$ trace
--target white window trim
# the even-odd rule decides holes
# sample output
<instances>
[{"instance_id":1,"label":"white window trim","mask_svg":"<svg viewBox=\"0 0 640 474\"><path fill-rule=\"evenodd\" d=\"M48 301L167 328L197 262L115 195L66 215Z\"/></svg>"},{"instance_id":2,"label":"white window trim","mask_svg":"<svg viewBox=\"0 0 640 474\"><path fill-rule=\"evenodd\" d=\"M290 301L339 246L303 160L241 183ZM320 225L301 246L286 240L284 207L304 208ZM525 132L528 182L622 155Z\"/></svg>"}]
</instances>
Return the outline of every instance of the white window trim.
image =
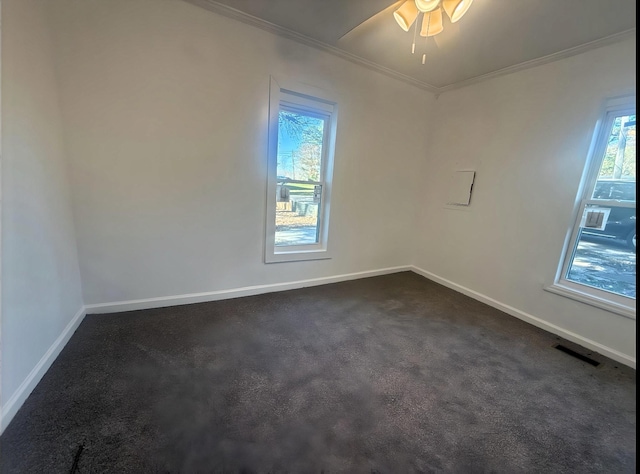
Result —
<instances>
[{"instance_id":1,"label":"white window trim","mask_svg":"<svg viewBox=\"0 0 640 474\"><path fill-rule=\"evenodd\" d=\"M337 102L328 92L306 84L278 80L271 76L270 81L267 166L267 184L264 263L271 263L328 259L332 257L328 246L330 209L338 109ZM281 104L291 108L310 112L326 118L322 154L320 183L322 187L322 195L318 212L318 243L306 245L275 246L275 233L277 173L278 118Z\"/></svg>"},{"instance_id":2,"label":"white window trim","mask_svg":"<svg viewBox=\"0 0 640 474\"><path fill-rule=\"evenodd\" d=\"M608 295L603 298L597 296L590 291L588 292L584 289L599 291L596 289L565 280L561 283L557 282L544 288L546 291L578 301L634 320L636 319L636 315L635 306L631 307L625 304L619 304L613 301L612 296L617 296L610 293L602 292Z\"/></svg>"},{"instance_id":3,"label":"white window trim","mask_svg":"<svg viewBox=\"0 0 640 474\"><path fill-rule=\"evenodd\" d=\"M584 175L578 194L579 198L576 203L573 224L568 232L554 283L545 287L545 290L631 319L636 320L636 300L632 298L623 296L570 281L565 278L569 269L578 241L580 230L580 223L586 206L592 204L604 206L635 207L635 205L622 201L594 200L587 193L592 192L595 186L613 122L616 116L635 113L636 96L625 96L609 100L604 108L594 134L594 141L589 152Z\"/></svg>"}]
</instances>

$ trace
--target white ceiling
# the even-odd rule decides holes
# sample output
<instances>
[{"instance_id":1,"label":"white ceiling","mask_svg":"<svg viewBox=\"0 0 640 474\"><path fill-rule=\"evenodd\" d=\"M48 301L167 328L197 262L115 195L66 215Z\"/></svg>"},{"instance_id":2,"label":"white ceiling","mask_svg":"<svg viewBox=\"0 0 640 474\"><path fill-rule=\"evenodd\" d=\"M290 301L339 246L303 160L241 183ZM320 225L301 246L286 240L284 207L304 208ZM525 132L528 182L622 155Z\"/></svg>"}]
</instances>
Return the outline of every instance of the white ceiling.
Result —
<instances>
[{"instance_id":1,"label":"white ceiling","mask_svg":"<svg viewBox=\"0 0 640 474\"><path fill-rule=\"evenodd\" d=\"M410 54L414 31L404 32L395 21L391 12L403 2L389 0L186 0L208 9L326 50L432 90L441 91L485 77L569 55L635 35L636 19L636 0L475 0L464 17L453 25L444 14L444 32L427 40L418 36L416 55ZM423 51L427 54L426 65L420 64Z\"/></svg>"}]
</instances>

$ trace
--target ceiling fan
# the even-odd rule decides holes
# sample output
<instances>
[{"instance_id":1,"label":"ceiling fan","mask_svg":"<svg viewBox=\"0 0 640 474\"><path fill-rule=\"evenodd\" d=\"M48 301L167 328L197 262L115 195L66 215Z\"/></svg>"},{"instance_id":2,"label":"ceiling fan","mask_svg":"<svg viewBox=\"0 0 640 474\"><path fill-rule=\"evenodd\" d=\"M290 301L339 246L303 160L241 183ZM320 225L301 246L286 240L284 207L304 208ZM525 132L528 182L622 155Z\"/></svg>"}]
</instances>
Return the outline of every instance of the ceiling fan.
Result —
<instances>
[{"instance_id":1,"label":"ceiling fan","mask_svg":"<svg viewBox=\"0 0 640 474\"><path fill-rule=\"evenodd\" d=\"M393 4L361 23L341 37L339 42L366 26L371 27L378 20L386 18L392 14L401 29L408 33L413 26L413 34L412 53L415 53L417 35L427 38L436 36L444 31L443 12L448 17L452 25L459 21L469 9L474 0L401 0ZM422 64L426 63L426 54L422 54Z\"/></svg>"}]
</instances>

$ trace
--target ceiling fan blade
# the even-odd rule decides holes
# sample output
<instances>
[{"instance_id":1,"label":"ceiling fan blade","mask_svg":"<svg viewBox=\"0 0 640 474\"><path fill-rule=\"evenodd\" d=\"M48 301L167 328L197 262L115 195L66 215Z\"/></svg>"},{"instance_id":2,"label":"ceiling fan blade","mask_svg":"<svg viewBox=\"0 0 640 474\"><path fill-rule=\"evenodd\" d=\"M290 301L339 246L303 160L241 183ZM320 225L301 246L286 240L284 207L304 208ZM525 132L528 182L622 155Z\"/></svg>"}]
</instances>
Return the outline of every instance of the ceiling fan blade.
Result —
<instances>
[{"instance_id":1,"label":"ceiling fan blade","mask_svg":"<svg viewBox=\"0 0 640 474\"><path fill-rule=\"evenodd\" d=\"M339 42L352 38L360 32L369 27L374 28L378 21L385 19L386 16L392 17L392 12L400 6L406 0L400 0L393 3L393 4L374 15L370 17L347 32L338 39L338 43Z\"/></svg>"}]
</instances>

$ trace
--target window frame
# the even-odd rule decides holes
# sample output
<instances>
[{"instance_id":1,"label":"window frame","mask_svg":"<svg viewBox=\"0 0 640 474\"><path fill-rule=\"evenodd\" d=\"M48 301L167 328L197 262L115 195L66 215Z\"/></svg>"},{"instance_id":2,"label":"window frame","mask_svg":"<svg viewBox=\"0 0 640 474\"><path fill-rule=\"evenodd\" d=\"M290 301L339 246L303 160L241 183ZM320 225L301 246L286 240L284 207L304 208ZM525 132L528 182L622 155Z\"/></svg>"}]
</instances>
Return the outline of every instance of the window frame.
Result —
<instances>
[{"instance_id":1,"label":"window frame","mask_svg":"<svg viewBox=\"0 0 640 474\"><path fill-rule=\"evenodd\" d=\"M569 230L554 282L545 290L636 320L636 299L575 282L566 278L578 245L581 232L580 226L585 210L589 206L636 208L636 202L616 200L593 199L593 195L607 147L608 141L615 118L624 115L635 115L636 111L635 95L609 100L605 106L595 130L594 137L595 142L590 151L583 176L583 182L579 190L577 204L572 226Z\"/></svg>"},{"instance_id":2,"label":"window frame","mask_svg":"<svg viewBox=\"0 0 640 474\"><path fill-rule=\"evenodd\" d=\"M268 124L267 182L264 261L268 263L329 259L331 255L328 243L331 201L338 108L336 100L326 91L307 84L278 80L272 76L270 81ZM275 246L276 220L277 164L279 121L279 113L281 109L305 114L325 120L319 182L308 181L323 186L318 211L318 238L315 244Z\"/></svg>"}]
</instances>

